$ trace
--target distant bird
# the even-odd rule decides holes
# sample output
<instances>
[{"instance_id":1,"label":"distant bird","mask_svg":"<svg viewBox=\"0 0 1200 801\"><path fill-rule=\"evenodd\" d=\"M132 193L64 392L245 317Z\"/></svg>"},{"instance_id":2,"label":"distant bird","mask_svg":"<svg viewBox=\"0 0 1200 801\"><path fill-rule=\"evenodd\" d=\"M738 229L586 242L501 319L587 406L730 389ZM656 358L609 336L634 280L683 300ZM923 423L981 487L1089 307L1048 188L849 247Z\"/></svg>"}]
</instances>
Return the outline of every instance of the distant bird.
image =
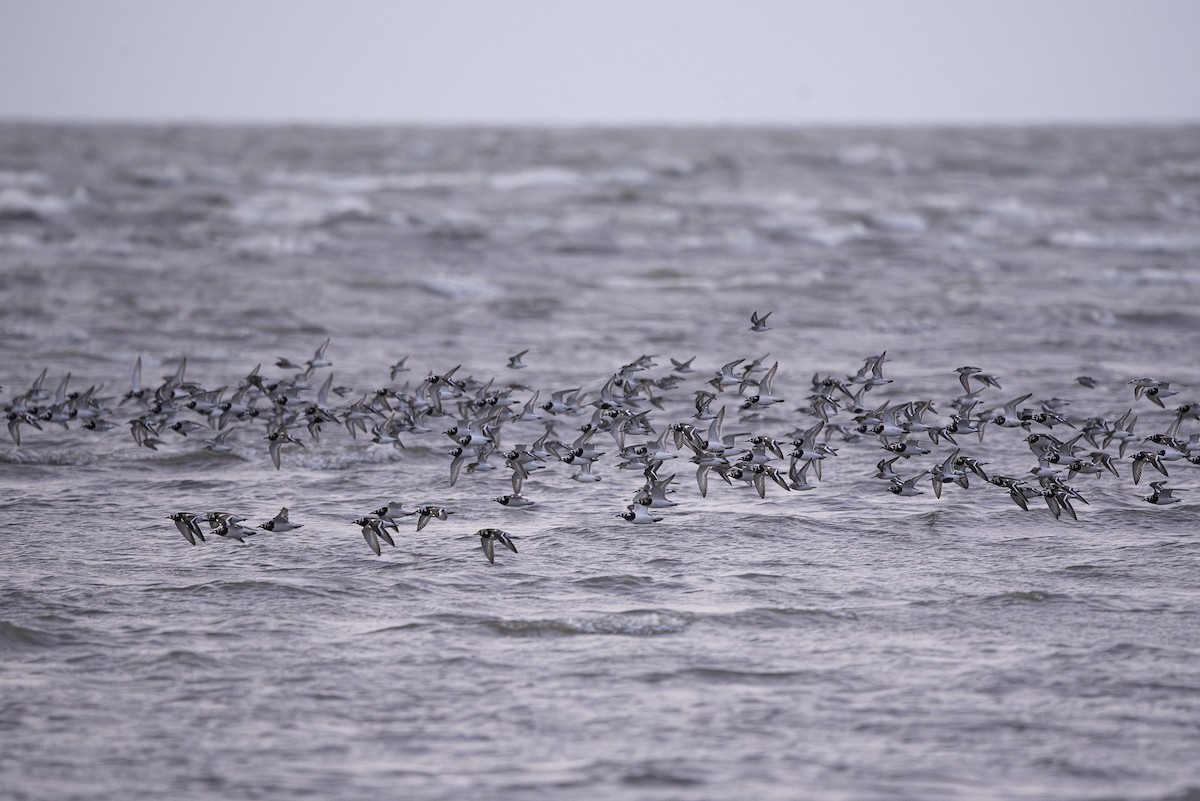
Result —
<instances>
[{"instance_id":1,"label":"distant bird","mask_svg":"<svg viewBox=\"0 0 1200 801\"><path fill-rule=\"evenodd\" d=\"M409 369L405 363L410 356L406 355L398 361L390 366L389 370L390 378L393 382L399 373L408 371Z\"/></svg>"},{"instance_id":2,"label":"distant bird","mask_svg":"<svg viewBox=\"0 0 1200 801\"><path fill-rule=\"evenodd\" d=\"M534 505L535 502L524 497L518 493L514 493L495 498L494 500L504 506L511 509L524 508Z\"/></svg>"},{"instance_id":3,"label":"distant bird","mask_svg":"<svg viewBox=\"0 0 1200 801\"><path fill-rule=\"evenodd\" d=\"M447 520L448 515L452 513L442 507L434 506L422 506L417 510L418 520L416 530L421 531L428 523L432 519L437 519L443 521Z\"/></svg>"},{"instance_id":4,"label":"distant bird","mask_svg":"<svg viewBox=\"0 0 1200 801\"><path fill-rule=\"evenodd\" d=\"M771 329L767 324L767 321L773 312L768 312L760 317L757 311L752 312L751 321L752 325L750 330L756 332L763 332Z\"/></svg>"},{"instance_id":5,"label":"distant bird","mask_svg":"<svg viewBox=\"0 0 1200 801\"><path fill-rule=\"evenodd\" d=\"M289 357L278 357L275 366L284 370L303 370L306 368L303 365L295 363Z\"/></svg>"},{"instance_id":6,"label":"distant bird","mask_svg":"<svg viewBox=\"0 0 1200 801\"><path fill-rule=\"evenodd\" d=\"M664 518L653 516L646 505L635 503L628 506L626 512L618 514L617 516L629 522L637 524L645 524L659 522Z\"/></svg>"},{"instance_id":7,"label":"distant bird","mask_svg":"<svg viewBox=\"0 0 1200 801\"><path fill-rule=\"evenodd\" d=\"M985 387L993 387L1001 389L998 377L992 374L982 372L980 368L972 366L964 366L956 369L959 374L961 383L967 393L972 394L968 379L973 378Z\"/></svg>"},{"instance_id":8,"label":"distant bird","mask_svg":"<svg viewBox=\"0 0 1200 801\"><path fill-rule=\"evenodd\" d=\"M478 449L471 447L464 447L460 446L449 451L449 455L453 457L450 466L450 486L454 486L461 472L462 466L470 460L478 457Z\"/></svg>"},{"instance_id":9,"label":"distant bird","mask_svg":"<svg viewBox=\"0 0 1200 801\"><path fill-rule=\"evenodd\" d=\"M691 365L696 357L694 356L684 361L679 361L673 358L670 359L673 366L672 372L679 374L687 374L695 372Z\"/></svg>"},{"instance_id":10,"label":"distant bird","mask_svg":"<svg viewBox=\"0 0 1200 801\"><path fill-rule=\"evenodd\" d=\"M517 549L511 538L511 535L499 529L493 528L483 528L477 532L481 539L481 544L485 555L489 563L494 564L494 557L495 545L497 542L509 549L514 553L517 553Z\"/></svg>"},{"instance_id":11,"label":"distant bird","mask_svg":"<svg viewBox=\"0 0 1200 801\"><path fill-rule=\"evenodd\" d=\"M959 468L959 450L955 449L940 465L935 465L929 472L933 475L931 480L935 496L940 499L942 494L942 488L945 483L953 483L965 489L969 487L968 475Z\"/></svg>"},{"instance_id":12,"label":"distant bird","mask_svg":"<svg viewBox=\"0 0 1200 801\"><path fill-rule=\"evenodd\" d=\"M523 356L528 353L528 348L510 357L507 365L509 369L523 369L527 366L522 361Z\"/></svg>"},{"instance_id":13,"label":"distant bird","mask_svg":"<svg viewBox=\"0 0 1200 801\"><path fill-rule=\"evenodd\" d=\"M562 457L563 460L572 459L574 463L578 465L579 470L570 477L579 483L589 483L602 481L602 477L592 473L592 461L584 460L576 460L572 455Z\"/></svg>"},{"instance_id":14,"label":"distant bird","mask_svg":"<svg viewBox=\"0 0 1200 801\"><path fill-rule=\"evenodd\" d=\"M204 535L199 525L199 516L195 514L187 512L178 512L168 516L173 521L180 532L191 545L196 545L197 541L205 541Z\"/></svg>"},{"instance_id":15,"label":"distant bird","mask_svg":"<svg viewBox=\"0 0 1200 801\"><path fill-rule=\"evenodd\" d=\"M213 533L218 536L236 540L244 543L244 538L254 535L255 531L241 525L245 518L235 514L224 512L210 512L202 518L208 522Z\"/></svg>"},{"instance_id":16,"label":"distant bird","mask_svg":"<svg viewBox=\"0 0 1200 801\"><path fill-rule=\"evenodd\" d=\"M147 391L143 386L141 381L142 364L140 354L136 360L132 372L130 384L130 390L122 398L119 405L123 405L129 401L140 401L145 395Z\"/></svg>"},{"instance_id":17,"label":"distant bird","mask_svg":"<svg viewBox=\"0 0 1200 801\"><path fill-rule=\"evenodd\" d=\"M900 480L899 474L895 472L894 467L895 463L902 457L896 456L889 460L880 460L877 464L877 471L874 478L886 480Z\"/></svg>"},{"instance_id":18,"label":"distant bird","mask_svg":"<svg viewBox=\"0 0 1200 801\"><path fill-rule=\"evenodd\" d=\"M998 376L988 373L979 372L972 376L985 387L993 387L998 389L1002 389Z\"/></svg>"},{"instance_id":19,"label":"distant bird","mask_svg":"<svg viewBox=\"0 0 1200 801\"><path fill-rule=\"evenodd\" d=\"M636 504L652 508L664 508L677 505L675 501L668 499L667 494L675 491L668 488L676 476L673 474L664 479L658 479L652 475L647 478L646 484L635 493L634 502Z\"/></svg>"},{"instance_id":20,"label":"distant bird","mask_svg":"<svg viewBox=\"0 0 1200 801\"><path fill-rule=\"evenodd\" d=\"M784 399L773 395L773 387L779 364L777 360L763 378L757 382L758 391L747 398L739 408L743 410L765 408L773 404L784 402Z\"/></svg>"},{"instance_id":21,"label":"distant bird","mask_svg":"<svg viewBox=\"0 0 1200 801\"><path fill-rule=\"evenodd\" d=\"M1139 451L1132 457L1132 466L1131 470L1135 485L1139 483L1143 472L1144 466L1148 464L1163 475L1167 477L1168 473L1159 452L1143 451Z\"/></svg>"},{"instance_id":22,"label":"distant bird","mask_svg":"<svg viewBox=\"0 0 1200 801\"><path fill-rule=\"evenodd\" d=\"M817 485L809 481L807 477L807 472L814 462L810 461L803 461L793 458L791 461L788 474L789 478L789 488L792 490L803 491L816 489Z\"/></svg>"},{"instance_id":23,"label":"distant bird","mask_svg":"<svg viewBox=\"0 0 1200 801\"><path fill-rule=\"evenodd\" d=\"M212 439L205 440L204 448L215 453L228 453L233 451L232 447L225 441L234 429L230 428L219 431Z\"/></svg>"},{"instance_id":24,"label":"distant bird","mask_svg":"<svg viewBox=\"0 0 1200 801\"><path fill-rule=\"evenodd\" d=\"M1174 496L1175 489L1165 487L1166 482L1160 481L1150 483L1153 490L1151 495L1143 497L1143 500L1149 503L1157 505L1166 505L1181 502L1180 498Z\"/></svg>"},{"instance_id":25,"label":"distant bird","mask_svg":"<svg viewBox=\"0 0 1200 801\"><path fill-rule=\"evenodd\" d=\"M740 386L743 379L733 374L733 370L746 359L743 357L727 363L723 365L709 383L719 392L723 392L725 387L730 386Z\"/></svg>"},{"instance_id":26,"label":"distant bird","mask_svg":"<svg viewBox=\"0 0 1200 801\"><path fill-rule=\"evenodd\" d=\"M914 442L902 442L898 443L894 443L883 446L883 449L893 452L905 458L910 458L914 455L926 455L932 452L930 450Z\"/></svg>"},{"instance_id":27,"label":"distant bird","mask_svg":"<svg viewBox=\"0 0 1200 801\"><path fill-rule=\"evenodd\" d=\"M302 524L292 523L288 517L288 507L283 507L277 515L273 518L260 525L259 528L271 532L280 533L290 531L302 527Z\"/></svg>"},{"instance_id":28,"label":"distant bird","mask_svg":"<svg viewBox=\"0 0 1200 801\"><path fill-rule=\"evenodd\" d=\"M1111 427L1106 429L1105 437L1102 444L1102 448L1107 448L1110 442L1116 440L1119 444L1119 456L1123 458L1129 444L1134 437L1134 430L1138 421L1138 417L1131 417L1132 409L1128 409ZM1137 474L1140 478L1140 469Z\"/></svg>"},{"instance_id":29,"label":"distant bird","mask_svg":"<svg viewBox=\"0 0 1200 801\"><path fill-rule=\"evenodd\" d=\"M41 427L34 416L28 412L13 411L7 415L7 428L16 445L20 447L21 441L21 437L19 427L22 424L30 425L37 430L41 430Z\"/></svg>"},{"instance_id":30,"label":"distant bird","mask_svg":"<svg viewBox=\"0 0 1200 801\"><path fill-rule=\"evenodd\" d=\"M352 521L361 527L363 537L376 556L381 556L381 550L380 539L394 547L394 540L386 530L389 524L386 520L372 516L365 516Z\"/></svg>"},{"instance_id":31,"label":"distant bird","mask_svg":"<svg viewBox=\"0 0 1200 801\"><path fill-rule=\"evenodd\" d=\"M319 367L327 367L332 365L332 362L325 357L325 352L330 343L330 339L328 337L315 352L313 358L307 361L307 365L311 370Z\"/></svg>"},{"instance_id":32,"label":"distant bird","mask_svg":"<svg viewBox=\"0 0 1200 801\"><path fill-rule=\"evenodd\" d=\"M929 471L923 471L923 472L907 480L902 480L898 478L891 479L891 484L888 489L891 493L905 497L923 494L923 490L918 489L916 485L921 480L927 475Z\"/></svg>"},{"instance_id":33,"label":"distant bird","mask_svg":"<svg viewBox=\"0 0 1200 801\"><path fill-rule=\"evenodd\" d=\"M1163 382L1156 386L1146 387L1141 395L1161 408L1166 408L1163 399L1169 397L1179 394L1177 390L1169 389L1169 382Z\"/></svg>"},{"instance_id":34,"label":"distant bird","mask_svg":"<svg viewBox=\"0 0 1200 801\"><path fill-rule=\"evenodd\" d=\"M1023 427L1028 427L1029 423L1017 409L1017 405L1023 403L1033 396L1031 392L1004 403L1002 412L993 414L989 417L982 418L997 426L1010 428Z\"/></svg>"},{"instance_id":35,"label":"distant bird","mask_svg":"<svg viewBox=\"0 0 1200 801\"><path fill-rule=\"evenodd\" d=\"M293 444L305 447L303 442L288 433L286 429L282 428L270 431L265 438L269 443L269 454L274 465L278 470L281 466L281 453L282 447L289 444Z\"/></svg>"},{"instance_id":36,"label":"distant bird","mask_svg":"<svg viewBox=\"0 0 1200 801\"><path fill-rule=\"evenodd\" d=\"M1134 387L1133 392L1135 399L1140 398L1146 389L1151 388L1156 388L1168 386L1170 382L1164 382L1154 378L1148 377L1143 377L1127 382Z\"/></svg>"},{"instance_id":37,"label":"distant bird","mask_svg":"<svg viewBox=\"0 0 1200 801\"><path fill-rule=\"evenodd\" d=\"M395 525L397 517L408 516L413 516L419 514L419 510L413 509L414 510L406 509L401 502L393 502L376 509L371 515L377 517L384 519L389 523Z\"/></svg>"},{"instance_id":38,"label":"distant bird","mask_svg":"<svg viewBox=\"0 0 1200 801\"><path fill-rule=\"evenodd\" d=\"M965 392L971 395L972 391L969 381L970 377L981 372L981 368L969 365L960 367L955 370L959 375L960 382Z\"/></svg>"},{"instance_id":39,"label":"distant bird","mask_svg":"<svg viewBox=\"0 0 1200 801\"><path fill-rule=\"evenodd\" d=\"M83 424L82 428L89 430L99 432L103 432L111 430L116 427L116 424L104 419L92 419Z\"/></svg>"}]
</instances>

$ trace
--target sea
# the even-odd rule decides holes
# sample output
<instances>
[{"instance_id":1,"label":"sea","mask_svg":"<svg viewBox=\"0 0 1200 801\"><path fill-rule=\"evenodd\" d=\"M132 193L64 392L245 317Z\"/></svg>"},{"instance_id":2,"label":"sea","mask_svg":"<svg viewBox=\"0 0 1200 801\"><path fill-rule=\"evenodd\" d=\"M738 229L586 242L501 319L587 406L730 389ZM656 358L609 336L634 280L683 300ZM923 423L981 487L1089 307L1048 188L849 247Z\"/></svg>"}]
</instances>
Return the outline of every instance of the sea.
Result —
<instances>
[{"instance_id":1,"label":"sea","mask_svg":"<svg viewBox=\"0 0 1200 801\"><path fill-rule=\"evenodd\" d=\"M498 128L0 124L0 530L0 796L6 799L681 799L973 799L1197 801L1200 797L1200 466L1200 225L1200 127L932 128ZM363 529L381 507L441 507L447 515L400 516L377 557ZM804 489L787 487L793 451L817 447ZM481 529L503 530L516 548L484 553ZM500 504L523 465L522 509ZM658 481L667 501L635 505L640 490ZM198 514L195 546L170 516ZM284 507L296 530L259 529ZM505 453L551 448L514 467Z\"/></svg>"}]
</instances>

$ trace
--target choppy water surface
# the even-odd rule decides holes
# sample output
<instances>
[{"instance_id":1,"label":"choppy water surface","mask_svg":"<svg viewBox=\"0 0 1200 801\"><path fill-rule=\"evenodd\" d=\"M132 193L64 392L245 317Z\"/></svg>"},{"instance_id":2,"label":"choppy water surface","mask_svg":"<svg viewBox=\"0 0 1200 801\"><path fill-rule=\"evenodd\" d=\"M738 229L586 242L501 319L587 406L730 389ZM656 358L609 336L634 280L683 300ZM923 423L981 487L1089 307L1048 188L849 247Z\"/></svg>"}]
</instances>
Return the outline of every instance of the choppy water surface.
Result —
<instances>
[{"instance_id":1,"label":"choppy water surface","mask_svg":"<svg viewBox=\"0 0 1200 801\"><path fill-rule=\"evenodd\" d=\"M797 798L1195 799L1200 796L1200 468L1178 458L1133 480L1133 453L1177 420L1180 440L1200 432L1200 422L1172 411L1200 397L1200 129L617 131L34 127L0 126L0 402L9 407L46 368L45 392L98 390L114 430L24 424L0 445L0 789L6 798ZM811 492L713 479L701 498L687 446L658 473L678 475L660 523L634 526L618 518L644 480L640 469L621 469L616 438L601 431L595 483L574 482L575 466L555 462L523 485L533 507L509 510L492 500L513 490L502 457L449 483L455 401L397 448L329 423L315 442L299 422L276 470L268 454L265 417L231 421L230 454L203 448L214 431L159 432L157 450L136 445L129 425L146 407L121 400L138 357L153 390L187 358L186 379L230 395L256 364L268 381L293 377L276 359L304 362L327 337L330 367L317 367L307 401L332 372L338 413L385 386L416 397L425 378L462 364L455 377L520 400L578 387L593 402L608 378L646 354L655 364L633 376L660 381L692 355L696 372L629 402L658 432L694 414L694 394L728 361L779 361L774 406L747 418L733 386L711 404L726 407L724 433L785 438L813 425L813 376L852 377L868 357L887 351L886 383L864 395L865 407L934 400L927 422L948 424L963 364L998 376L1003 389L983 388L975 416L1030 392L1029 408L1051 399L1073 425L1132 412L1140 421L1116 475L1074 475L1076 522L1036 498L1023 513L1003 488L981 481L899 498L875 475L880 439L830 432L831 455ZM257 525L286 505L301 530L189 546L166 515L182 510L239 512ZM1067 440L1075 430L994 426L956 441L990 473L1024 477L1037 463L1023 437L1040 431ZM445 506L454 514L417 532L411 517L377 558L352 520L390 501ZM474 532L488 526L512 532L520 550L487 563ZM933 453L897 463L904 478L941 464L955 446L916 435ZM1127 383L1146 376L1179 391L1159 408ZM502 445L533 443L545 422L504 423ZM569 444L595 408L546 418ZM1150 480L1165 480L1183 502L1149 505ZM769 332L749 331L753 311L772 311ZM525 371L508 370L508 356L527 348ZM856 425L846 408L829 422Z\"/></svg>"}]
</instances>

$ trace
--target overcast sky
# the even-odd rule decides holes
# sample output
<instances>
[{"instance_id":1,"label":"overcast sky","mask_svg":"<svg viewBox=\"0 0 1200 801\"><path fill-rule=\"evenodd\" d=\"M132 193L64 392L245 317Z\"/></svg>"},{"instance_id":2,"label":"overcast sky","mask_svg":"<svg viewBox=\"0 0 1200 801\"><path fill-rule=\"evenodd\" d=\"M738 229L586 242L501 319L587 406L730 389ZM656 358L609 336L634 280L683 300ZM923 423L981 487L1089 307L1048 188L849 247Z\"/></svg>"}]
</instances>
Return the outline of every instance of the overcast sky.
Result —
<instances>
[{"instance_id":1,"label":"overcast sky","mask_svg":"<svg viewBox=\"0 0 1200 801\"><path fill-rule=\"evenodd\" d=\"M0 0L0 118L43 119L578 124L1129 122L1200 121L1200 0L791 0L106 0Z\"/></svg>"}]
</instances>

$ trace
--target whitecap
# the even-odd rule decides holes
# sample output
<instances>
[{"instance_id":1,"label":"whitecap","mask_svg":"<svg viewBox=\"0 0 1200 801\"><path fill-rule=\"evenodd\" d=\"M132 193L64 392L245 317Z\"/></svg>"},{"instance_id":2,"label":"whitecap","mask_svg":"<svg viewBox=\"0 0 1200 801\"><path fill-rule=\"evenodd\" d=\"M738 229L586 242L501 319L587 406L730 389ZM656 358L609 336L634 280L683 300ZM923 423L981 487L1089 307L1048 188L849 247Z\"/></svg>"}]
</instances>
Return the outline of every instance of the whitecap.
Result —
<instances>
[{"instance_id":1,"label":"whitecap","mask_svg":"<svg viewBox=\"0 0 1200 801\"><path fill-rule=\"evenodd\" d=\"M266 176L265 182L272 186L285 188L311 189L330 194L359 194L380 190L386 186L385 178L363 175L337 175L316 173L281 171L272 172Z\"/></svg>"},{"instance_id":2,"label":"whitecap","mask_svg":"<svg viewBox=\"0 0 1200 801\"><path fill-rule=\"evenodd\" d=\"M349 217L369 218L373 211L371 203L364 197L346 194L330 195L316 195L290 191L270 191L251 195L237 203L230 214L235 221L249 226L274 226L297 227L316 225Z\"/></svg>"},{"instance_id":3,"label":"whitecap","mask_svg":"<svg viewBox=\"0 0 1200 801\"><path fill-rule=\"evenodd\" d=\"M481 280L463 277L441 276L435 276L426 278L418 282L418 287L431 294L458 300L472 299L493 297L502 294L502 289L497 285Z\"/></svg>"},{"instance_id":4,"label":"whitecap","mask_svg":"<svg viewBox=\"0 0 1200 801\"><path fill-rule=\"evenodd\" d=\"M1159 233L1100 233L1079 229L1072 229L1051 232L1047 238L1049 244L1062 248L1106 250L1137 252L1186 252L1200 249L1200 236L1188 234L1174 235Z\"/></svg>"},{"instance_id":5,"label":"whitecap","mask_svg":"<svg viewBox=\"0 0 1200 801\"><path fill-rule=\"evenodd\" d=\"M327 236L293 232L262 233L261 234L237 238L226 245L226 249L240 256L247 257L268 257L286 255L312 255L330 240Z\"/></svg>"},{"instance_id":6,"label":"whitecap","mask_svg":"<svg viewBox=\"0 0 1200 801\"><path fill-rule=\"evenodd\" d=\"M49 176L43 172L30 170L0 170L0 188L16 187L46 191L51 188L52 182Z\"/></svg>"},{"instance_id":7,"label":"whitecap","mask_svg":"<svg viewBox=\"0 0 1200 801\"><path fill-rule=\"evenodd\" d=\"M522 635L603 635L626 636L655 636L680 633L688 628L690 621L684 616L677 613L648 610L635 610L626 612L592 615L581 615L529 620L496 620L490 624L503 632Z\"/></svg>"},{"instance_id":8,"label":"whitecap","mask_svg":"<svg viewBox=\"0 0 1200 801\"><path fill-rule=\"evenodd\" d=\"M29 217L44 218L62 214L86 203L86 192L81 188L71 197L64 197L39 191L34 191L21 187L7 187L0 190L0 219Z\"/></svg>"},{"instance_id":9,"label":"whitecap","mask_svg":"<svg viewBox=\"0 0 1200 801\"><path fill-rule=\"evenodd\" d=\"M554 167L542 167L520 171L494 174L488 178L488 183L492 188L503 191L511 191L527 189L556 188L573 188L584 184L584 178L575 171Z\"/></svg>"}]
</instances>

